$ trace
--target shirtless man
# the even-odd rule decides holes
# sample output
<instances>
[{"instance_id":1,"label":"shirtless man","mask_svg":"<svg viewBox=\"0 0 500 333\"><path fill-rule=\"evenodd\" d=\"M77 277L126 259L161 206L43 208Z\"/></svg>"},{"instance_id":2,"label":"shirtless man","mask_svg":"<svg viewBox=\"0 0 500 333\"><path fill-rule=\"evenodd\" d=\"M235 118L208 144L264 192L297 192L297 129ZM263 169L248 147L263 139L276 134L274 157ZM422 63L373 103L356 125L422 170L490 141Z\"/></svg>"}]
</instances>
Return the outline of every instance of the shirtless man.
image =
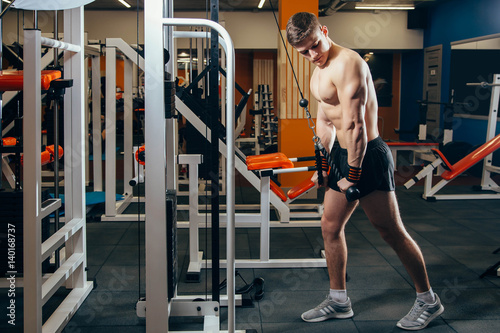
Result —
<instances>
[{"instance_id":1,"label":"shirtless man","mask_svg":"<svg viewBox=\"0 0 500 333\"><path fill-rule=\"evenodd\" d=\"M330 177L324 199L324 212L321 223L330 283L330 291L326 299L315 308L302 314L302 320L309 322L317 322L333 318L351 318L354 314L346 290L346 273L347 249L344 230L347 222L358 204L362 207L370 221L387 243L394 249L413 281L418 296L410 312L397 323L397 327L408 330L417 330L425 328L429 322L441 314L444 310L439 298L431 289L423 257L418 246L405 229L401 219L395 194L394 171L394 162L389 148L379 136L377 121L378 108L375 90L369 68L365 61L355 52L335 44L329 37L327 26L321 26L316 16L310 13L301 12L294 15L289 19L286 30L288 42L304 57L317 66L312 75L310 85L311 93L318 102L318 110L316 128L324 147L329 147L331 133L335 130L340 147L333 155L334 162L345 177L338 182ZM344 193L350 186L355 186L360 190L361 196L359 200L348 202ZM318 179L316 174L312 180Z\"/></svg>"}]
</instances>

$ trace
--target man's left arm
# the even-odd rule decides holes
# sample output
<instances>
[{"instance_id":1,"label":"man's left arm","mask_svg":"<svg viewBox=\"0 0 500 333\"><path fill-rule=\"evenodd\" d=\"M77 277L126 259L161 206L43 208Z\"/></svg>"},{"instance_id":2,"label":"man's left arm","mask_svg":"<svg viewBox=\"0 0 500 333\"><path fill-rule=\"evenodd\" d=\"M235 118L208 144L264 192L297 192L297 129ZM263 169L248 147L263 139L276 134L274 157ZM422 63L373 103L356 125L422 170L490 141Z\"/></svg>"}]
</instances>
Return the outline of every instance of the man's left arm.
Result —
<instances>
[{"instance_id":1,"label":"man's left arm","mask_svg":"<svg viewBox=\"0 0 500 333\"><path fill-rule=\"evenodd\" d=\"M368 90L367 81L367 77L364 72L366 69L360 59L359 61L353 61L347 64L341 80L337 84L339 100L342 108L342 127L344 134L344 141L348 154L349 174L342 181L339 185L341 190L345 190L359 181L362 163L366 149L367 141L367 136L365 122L365 112Z\"/></svg>"}]
</instances>

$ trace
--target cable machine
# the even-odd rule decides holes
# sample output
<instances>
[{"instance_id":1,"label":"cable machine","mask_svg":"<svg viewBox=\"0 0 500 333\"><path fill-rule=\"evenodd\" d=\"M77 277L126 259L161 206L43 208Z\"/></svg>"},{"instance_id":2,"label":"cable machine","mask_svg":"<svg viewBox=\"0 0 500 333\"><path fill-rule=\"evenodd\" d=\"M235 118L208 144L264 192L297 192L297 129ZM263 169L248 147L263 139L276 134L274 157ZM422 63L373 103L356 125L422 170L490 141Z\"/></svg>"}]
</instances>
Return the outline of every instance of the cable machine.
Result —
<instances>
[{"instance_id":1,"label":"cable machine","mask_svg":"<svg viewBox=\"0 0 500 333\"><path fill-rule=\"evenodd\" d=\"M217 68L211 81L213 85L210 90L217 99L218 106L218 47L219 33L227 46L227 103L226 124L230 124L226 129L227 153L226 165L227 207L227 262L228 332L235 332L235 324L234 215L234 172L235 168L234 153L234 87L234 47L228 32L214 21L198 19L173 19L173 0L160 2L149 0L144 3L145 41L145 143L148 150L146 156L147 174L145 182L146 194L146 298L142 306L147 302L146 323L147 332L168 332L168 314L176 313L177 304L182 304L193 313L219 312L219 293L215 291L211 302L170 302L167 288L168 266L171 259L167 255L167 193L175 193L177 172L174 153L175 120L169 117L169 112L173 112L174 102L170 98L172 77L164 74L163 48L173 52L173 26L203 26L212 29L212 45L217 46L217 51L212 53L210 66ZM214 12L212 18L218 19L218 2L213 0L210 5ZM173 73L173 60L167 63L166 73ZM214 199L211 206L217 206L219 199ZM217 268L216 284L218 289L219 276ZM211 212L214 219L218 219L218 213ZM217 175L214 182L219 183ZM213 191L218 194L218 187ZM217 238L213 243L219 243Z\"/></svg>"}]
</instances>

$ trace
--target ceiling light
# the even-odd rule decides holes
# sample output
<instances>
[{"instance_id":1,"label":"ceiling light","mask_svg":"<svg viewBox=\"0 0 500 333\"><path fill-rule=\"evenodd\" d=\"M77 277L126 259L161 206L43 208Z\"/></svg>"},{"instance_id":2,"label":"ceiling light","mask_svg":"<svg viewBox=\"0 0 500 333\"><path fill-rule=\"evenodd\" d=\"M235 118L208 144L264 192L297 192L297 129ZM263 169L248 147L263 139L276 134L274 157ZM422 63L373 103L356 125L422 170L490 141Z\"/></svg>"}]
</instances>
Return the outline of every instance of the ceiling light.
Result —
<instances>
[{"instance_id":1,"label":"ceiling light","mask_svg":"<svg viewBox=\"0 0 500 333\"><path fill-rule=\"evenodd\" d=\"M260 0L259 5L258 3L258 8L261 9L262 9L263 6L265 2L265 0Z\"/></svg>"},{"instance_id":2,"label":"ceiling light","mask_svg":"<svg viewBox=\"0 0 500 333\"><path fill-rule=\"evenodd\" d=\"M398 6L390 5L357 5L356 4L355 9L368 10L413 10L416 8L412 5L402 5Z\"/></svg>"},{"instance_id":3,"label":"ceiling light","mask_svg":"<svg viewBox=\"0 0 500 333\"><path fill-rule=\"evenodd\" d=\"M11 2L12 1L6 0L2 0L2 1L10 4Z\"/></svg>"},{"instance_id":4,"label":"ceiling light","mask_svg":"<svg viewBox=\"0 0 500 333\"><path fill-rule=\"evenodd\" d=\"M126 8L131 8L131 5L124 0L118 0L119 2L123 4Z\"/></svg>"}]
</instances>

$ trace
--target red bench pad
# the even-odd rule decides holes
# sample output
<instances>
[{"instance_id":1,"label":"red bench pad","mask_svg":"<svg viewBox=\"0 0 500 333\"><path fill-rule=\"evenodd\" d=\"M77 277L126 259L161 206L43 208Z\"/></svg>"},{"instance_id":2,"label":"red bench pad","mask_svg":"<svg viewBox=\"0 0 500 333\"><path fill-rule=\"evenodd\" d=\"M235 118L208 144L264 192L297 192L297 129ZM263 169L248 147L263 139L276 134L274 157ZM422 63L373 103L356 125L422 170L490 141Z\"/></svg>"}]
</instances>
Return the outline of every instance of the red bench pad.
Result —
<instances>
[{"instance_id":1,"label":"red bench pad","mask_svg":"<svg viewBox=\"0 0 500 333\"><path fill-rule=\"evenodd\" d=\"M500 134L489 141L482 145L472 152L451 166L446 160L440 151L437 151L440 156L450 169L445 171L444 171L441 176L443 179L450 180L454 178L485 158L487 156L495 151L500 148Z\"/></svg>"}]
</instances>

